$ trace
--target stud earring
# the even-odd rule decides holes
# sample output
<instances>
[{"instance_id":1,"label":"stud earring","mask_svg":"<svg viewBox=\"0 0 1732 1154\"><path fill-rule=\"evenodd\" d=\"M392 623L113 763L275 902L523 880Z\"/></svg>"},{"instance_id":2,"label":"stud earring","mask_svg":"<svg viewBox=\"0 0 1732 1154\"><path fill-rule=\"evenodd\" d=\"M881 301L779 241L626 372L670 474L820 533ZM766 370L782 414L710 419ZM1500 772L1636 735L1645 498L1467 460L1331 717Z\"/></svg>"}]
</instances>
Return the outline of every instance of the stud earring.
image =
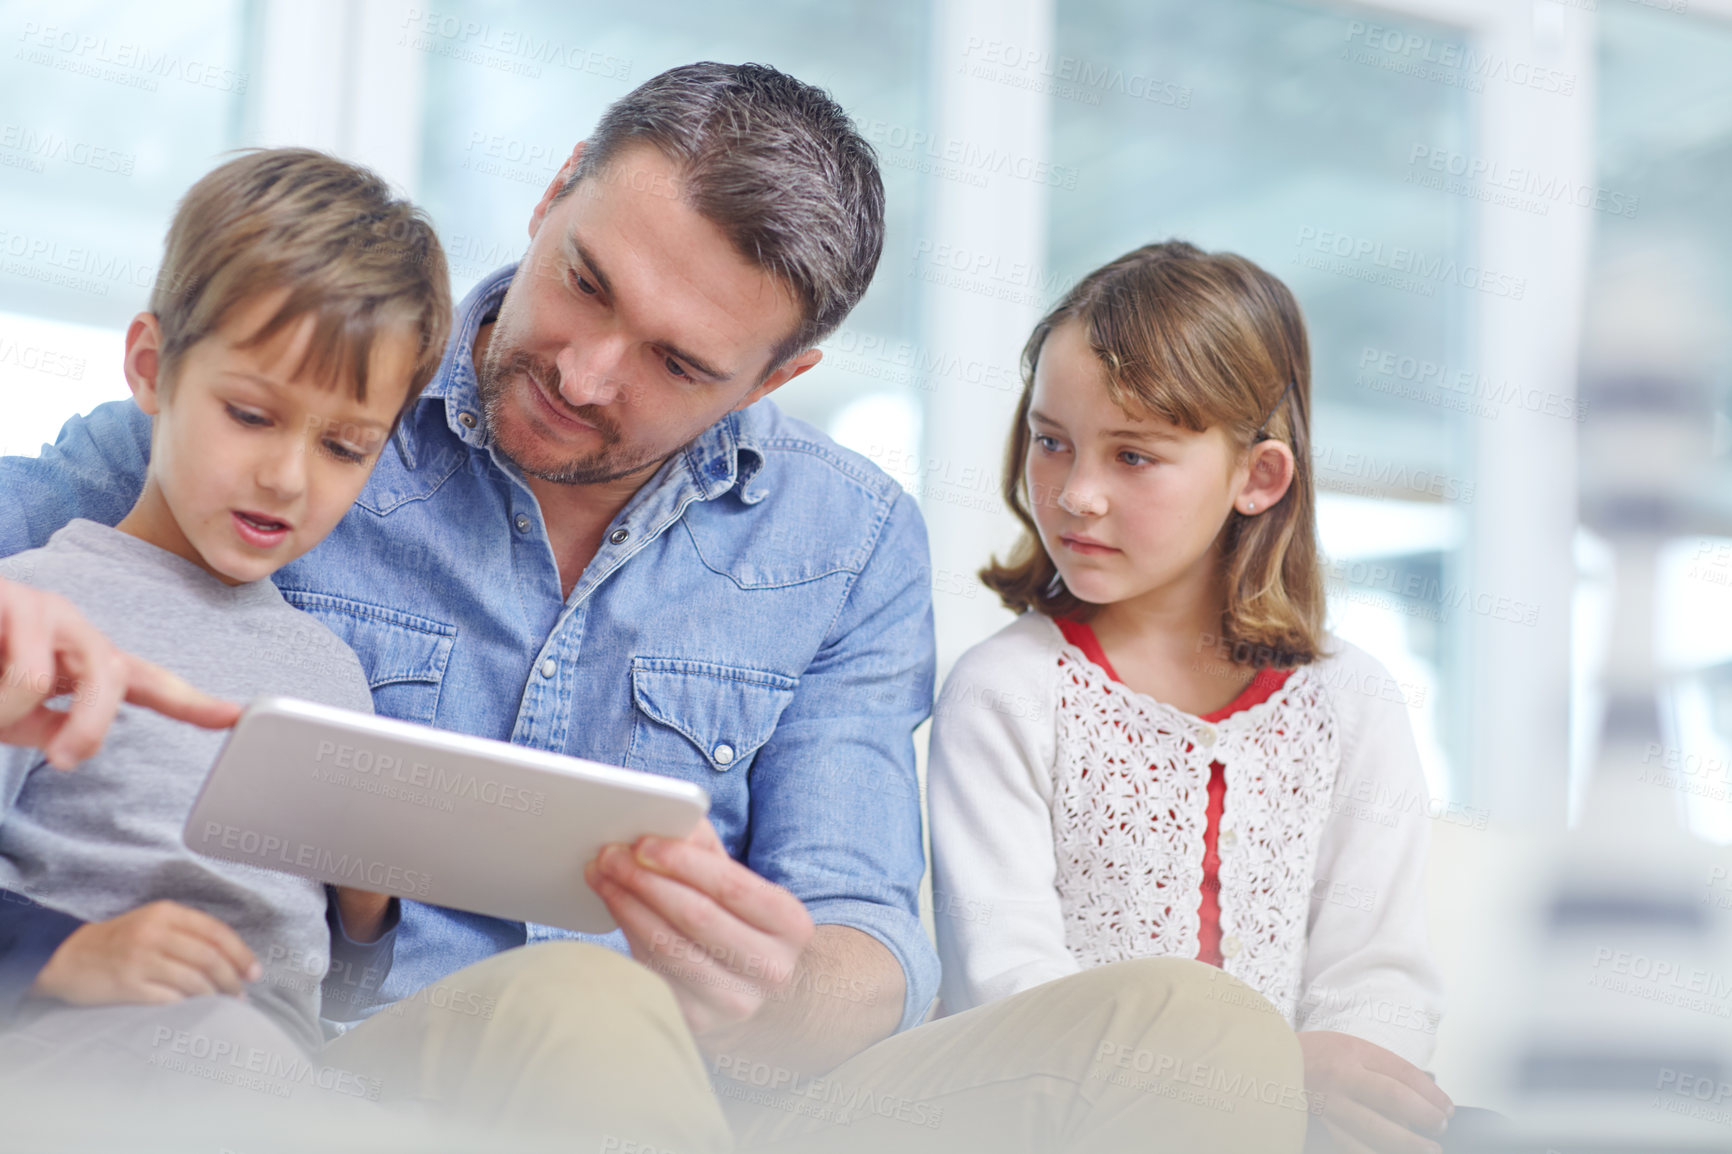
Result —
<instances>
[{"instance_id":1,"label":"stud earring","mask_svg":"<svg viewBox=\"0 0 1732 1154\"><path fill-rule=\"evenodd\" d=\"M1251 502L1247 502L1247 513L1254 513L1257 507L1255 501Z\"/></svg>"}]
</instances>

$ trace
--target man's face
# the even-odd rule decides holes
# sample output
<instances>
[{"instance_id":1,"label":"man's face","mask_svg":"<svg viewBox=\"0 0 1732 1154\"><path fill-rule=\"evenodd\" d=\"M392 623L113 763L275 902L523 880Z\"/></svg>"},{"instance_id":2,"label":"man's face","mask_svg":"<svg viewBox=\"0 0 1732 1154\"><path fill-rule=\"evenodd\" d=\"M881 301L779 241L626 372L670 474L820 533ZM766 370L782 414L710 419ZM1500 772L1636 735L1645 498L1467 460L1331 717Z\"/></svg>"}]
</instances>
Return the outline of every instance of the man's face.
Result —
<instances>
[{"instance_id":1,"label":"man's face","mask_svg":"<svg viewBox=\"0 0 1732 1154\"><path fill-rule=\"evenodd\" d=\"M477 371L481 398L494 441L527 475L562 484L601 484L648 472L728 412L746 406L818 360L812 349L770 372L770 355L801 321L799 305L783 285L740 255L719 229L679 197L679 168L649 145L622 149L608 169L585 180L564 200L537 208L529 250L501 306Z\"/></svg>"}]
</instances>

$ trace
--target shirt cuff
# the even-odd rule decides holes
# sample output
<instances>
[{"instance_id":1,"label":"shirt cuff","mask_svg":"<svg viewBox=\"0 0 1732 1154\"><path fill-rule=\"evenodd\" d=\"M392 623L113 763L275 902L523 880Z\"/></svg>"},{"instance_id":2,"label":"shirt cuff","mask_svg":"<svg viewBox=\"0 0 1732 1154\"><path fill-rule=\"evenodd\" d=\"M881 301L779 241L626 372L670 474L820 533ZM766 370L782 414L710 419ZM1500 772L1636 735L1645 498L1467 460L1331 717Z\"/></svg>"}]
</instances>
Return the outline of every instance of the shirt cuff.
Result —
<instances>
[{"instance_id":1,"label":"shirt cuff","mask_svg":"<svg viewBox=\"0 0 1732 1154\"><path fill-rule=\"evenodd\" d=\"M939 968L937 956L919 919L901 910L881 904L852 898L831 898L805 903L814 923L844 925L867 933L886 947L901 967L905 978L905 993L902 1017L897 1027L898 1032L922 1023L938 988ZM875 996L873 990L854 979L845 979L828 992L849 1001L866 1001Z\"/></svg>"},{"instance_id":2,"label":"shirt cuff","mask_svg":"<svg viewBox=\"0 0 1732 1154\"><path fill-rule=\"evenodd\" d=\"M336 897L328 888L327 923L330 932L331 964L323 983L322 996L323 1000L322 1017L339 1022L353 1021L364 1016L364 1008L371 1006L393 965L395 941L401 918L401 903L395 896L389 902L379 936L372 942L355 942L344 930Z\"/></svg>"},{"instance_id":3,"label":"shirt cuff","mask_svg":"<svg viewBox=\"0 0 1732 1154\"><path fill-rule=\"evenodd\" d=\"M29 995L38 975L62 942L85 923L82 919L41 905L22 894L0 888L0 1025L12 1021Z\"/></svg>"}]
</instances>

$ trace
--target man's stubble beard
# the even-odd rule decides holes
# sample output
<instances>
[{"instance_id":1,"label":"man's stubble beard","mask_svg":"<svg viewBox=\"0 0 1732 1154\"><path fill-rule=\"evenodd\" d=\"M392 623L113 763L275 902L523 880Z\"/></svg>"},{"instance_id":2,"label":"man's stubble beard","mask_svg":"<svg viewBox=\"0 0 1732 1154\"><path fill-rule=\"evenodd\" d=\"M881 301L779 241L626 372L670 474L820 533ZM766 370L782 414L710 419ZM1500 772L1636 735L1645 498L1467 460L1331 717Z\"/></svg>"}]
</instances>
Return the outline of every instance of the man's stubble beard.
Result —
<instances>
[{"instance_id":1,"label":"man's stubble beard","mask_svg":"<svg viewBox=\"0 0 1732 1154\"><path fill-rule=\"evenodd\" d=\"M558 398L559 368L518 350L508 350L496 339L488 345L477 375L478 390L485 420L499 450L527 476L560 485L592 485L620 481L659 463L666 455L621 464L617 452L623 439L617 426L598 405L567 406ZM525 446L512 444L503 413L515 378L522 378L524 388L538 389L537 380L544 382L552 395L550 403L568 410L575 418L595 427L604 441L601 447L579 458L556 465L535 465L526 460Z\"/></svg>"}]
</instances>

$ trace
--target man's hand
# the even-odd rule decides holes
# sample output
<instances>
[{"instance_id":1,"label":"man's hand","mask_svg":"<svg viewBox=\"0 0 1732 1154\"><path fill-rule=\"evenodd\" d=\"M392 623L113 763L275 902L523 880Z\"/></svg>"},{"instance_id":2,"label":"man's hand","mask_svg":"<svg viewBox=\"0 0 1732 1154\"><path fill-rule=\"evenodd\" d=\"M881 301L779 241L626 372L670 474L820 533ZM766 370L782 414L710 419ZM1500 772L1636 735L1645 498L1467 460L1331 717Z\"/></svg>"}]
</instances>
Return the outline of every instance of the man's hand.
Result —
<instances>
[{"instance_id":1,"label":"man's hand","mask_svg":"<svg viewBox=\"0 0 1732 1154\"><path fill-rule=\"evenodd\" d=\"M1304 1058L1306 1090L1323 1099L1323 1114L1311 1118L1306 1154L1328 1152L1343 1154L1441 1154L1441 1145L1421 1135L1441 1135L1454 1106L1449 1097L1420 1069L1384 1048L1351 1035L1328 1031L1306 1031L1298 1034Z\"/></svg>"},{"instance_id":2,"label":"man's hand","mask_svg":"<svg viewBox=\"0 0 1732 1154\"><path fill-rule=\"evenodd\" d=\"M32 992L78 1005L130 1003L164 1004L202 995L244 996L245 982L259 980L263 971L250 949L228 925L204 912L167 901L158 901L103 922L84 924L64 940L35 979Z\"/></svg>"},{"instance_id":3,"label":"man's hand","mask_svg":"<svg viewBox=\"0 0 1732 1154\"><path fill-rule=\"evenodd\" d=\"M235 723L241 706L211 698L169 671L118 649L63 597L0 579L0 743L40 748L57 769L68 769L97 752L123 700L205 728L225 728ZM46 706L48 699L71 693L71 709L64 711Z\"/></svg>"},{"instance_id":4,"label":"man's hand","mask_svg":"<svg viewBox=\"0 0 1732 1154\"><path fill-rule=\"evenodd\" d=\"M699 1039L746 1023L771 1002L788 1000L800 957L816 931L802 903L788 890L763 879L729 856L707 819L685 840L646 836L631 846L609 845L586 868L584 876L623 928L635 958L667 979L691 1029Z\"/></svg>"}]
</instances>

